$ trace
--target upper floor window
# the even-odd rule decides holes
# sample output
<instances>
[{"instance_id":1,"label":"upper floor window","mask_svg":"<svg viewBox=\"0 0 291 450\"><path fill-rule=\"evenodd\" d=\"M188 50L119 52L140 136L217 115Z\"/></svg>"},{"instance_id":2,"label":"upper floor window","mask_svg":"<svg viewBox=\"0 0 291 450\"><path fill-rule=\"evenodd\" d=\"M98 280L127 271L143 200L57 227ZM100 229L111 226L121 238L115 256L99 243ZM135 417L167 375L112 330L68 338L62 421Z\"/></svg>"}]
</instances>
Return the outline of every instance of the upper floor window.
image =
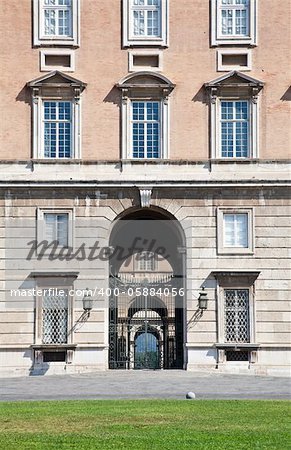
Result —
<instances>
[{"instance_id":1,"label":"upper floor window","mask_svg":"<svg viewBox=\"0 0 291 450\"><path fill-rule=\"evenodd\" d=\"M246 100L242 101L221 100L220 105L220 154L222 158L246 158L250 156L249 147L249 102Z\"/></svg>"},{"instance_id":2,"label":"upper floor window","mask_svg":"<svg viewBox=\"0 0 291 450\"><path fill-rule=\"evenodd\" d=\"M45 158L72 158L72 110L73 106L72 102L66 101L43 101L43 116L42 139L42 153Z\"/></svg>"},{"instance_id":3,"label":"upper floor window","mask_svg":"<svg viewBox=\"0 0 291 450\"><path fill-rule=\"evenodd\" d=\"M221 0L217 3L219 4L218 16L219 36L249 36L249 10L250 4L249 0Z\"/></svg>"},{"instance_id":4,"label":"upper floor window","mask_svg":"<svg viewBox=\"0 0 291 450\"><path fill-rule=\"evenodd\" d=\"M124 46L139 45L154 45L167 46L167 15L168 0L123 0L123 15L124 19L123 26L123 34Z\"/></svg>"},{"instance_id":5,"label":"upper floor window","mask_svg":"<svg viewBox=\"0 0 291 450\"><path fill-rule=\"evenodd\" d=\"M76 79L57 71L55 71L27 84L32 89L33 99L32 107L33 109L33 157L38 158L59 159L80 158L81 150L81 93L87 84Z\"/></svg>"},{"instance_id":6,"label":"upper floor window","mask_svg":"<svg viewBox=\"0 0 291 450\"><path fill-rule=\"evenodd\" d=\"M148 72L142 72L129 75L116 85L122 92L122 158L127 159L156 159L169 157L169 147L168 124L169 116L168 112L169 106L169 101L168 97L174 86L167 78L159 74Z\"/></svg>"},{"instance_id":7,"label":"upper floor window","mask_svg":"<svg viewBox=\"0 0 291 450\"><path fill-rule=\"evenodd\" d=\"M148 159L161 157L161 143L160 122L161 116L160 112L161 106L160 102L156 101L131 101L131 137L130 141L131 147L131 153L133 158L146 158Z\"/></svg>"},{"instance_id":8,"label":"upper floor window","mask_svg":"<svg viewBox=\"0 0 291 450\"><path fill-rule=\"evenodd\" d=\"M45 36L63 36L72 37L72 0L43 0L41 13L42 17L43 28L43 32Z\"/></svg>"},{"instance_id":9,"label":"upper floor window","mask_svg":"<svg viewBox=\"0 0 291 450\"><path fill-rule=\"evenodd\" d=\"M212 45L235 44L241 44L243 43L256 45L256 16L257 0L212 0Z\"/></svg>"},{"instance_id":10,"label":"upper floor window","mask_svg":"<svg viewBox=\"0 0 291 450\"><path fill-rule=\"evenodd\" d=\"M64 45L79 46L79 0L34 0L34 45Z\"/></svg>"},{"instance_id":11,"label":"upper floor window","mask_svg":"<svg viewBox=\"0 0 291 450\"><path fill-rule=\"evenodd\" d=\"M210 96L211 120L210 128L211 132L210 137L211 157L214 159L232 159L234 160L258 157L259 151L259 141L258 128L259 130L258 103L259 99L258 95L263 87L264 83L237 71L233 71L205 84L205 88L209 91Z\"/></svg>"},{"instance_id":12,"label":"upper floor window","mask_svg":"<svg viewBox=\"0 0 291 450\"><path fill-rule=\"evenodd\" d=\"M152 38L153 37L161 37L161 0L132 0L131 5L131 16L130 25L132 28L131 33L133 36L146 37Z\"/></svg>"}]
</instances>

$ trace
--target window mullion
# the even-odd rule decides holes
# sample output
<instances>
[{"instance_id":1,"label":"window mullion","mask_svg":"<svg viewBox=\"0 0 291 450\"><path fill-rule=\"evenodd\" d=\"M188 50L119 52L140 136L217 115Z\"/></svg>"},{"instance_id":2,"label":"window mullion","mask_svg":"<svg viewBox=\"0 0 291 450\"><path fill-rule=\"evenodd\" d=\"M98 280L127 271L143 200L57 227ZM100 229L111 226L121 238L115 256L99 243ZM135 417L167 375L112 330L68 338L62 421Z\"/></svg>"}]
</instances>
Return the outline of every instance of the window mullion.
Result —
<instances>
[{"instance_id":1,"label":"window mullion","mask_svg":"<svg viewBox=\"0 0 291 450\"><path fill-rule=\"evenodd\" d=\"M148 102L144 102L144 121L145 119L144 126L144 138L145 154L145 158L148 158L148 152L147 137L148 121L148 117L147 113L148 109Z\"/></svg>"},{"instance_id":2,"label":"window mullion","mask_svg":"<svg viewBox=\"0 0 291 450\"><path fill-rule=\"evenodd\" d=\"M238 245L238 239L237 232L238 234L237 219L237 215L234 215L234 246L237 247Z\"/></svg>"},{"instance_id":3,"label":"window mullion","mask_svg":"<svg viewBox=\"0 0 291 450\"><path fill-rule=\"evenodd\" d=\"M56 102L56 158L59 158L59 102Z\"/></svg>"},{"instance_id":4,"label":"window mullion","mask_svg":"<svg viewBox=\"0 0 291 450\"><path fill-rule=\"evenodd\" d=\"M237 290L235 290L234 305L234 309L235 309L234 313L235 319L235 341L238 342L239 340L238 322L238 301Z\"/></svg>"},{"instance_id":5,"label":"window mullion","mask_svg":"<svg viewBox=\"0 0 291 450\"><path fill-rule=\"evenodd\" d=\"M236 103L237 102L233 101L233 157L237 157L236 140Z\"/></svg>"}]
</instances>

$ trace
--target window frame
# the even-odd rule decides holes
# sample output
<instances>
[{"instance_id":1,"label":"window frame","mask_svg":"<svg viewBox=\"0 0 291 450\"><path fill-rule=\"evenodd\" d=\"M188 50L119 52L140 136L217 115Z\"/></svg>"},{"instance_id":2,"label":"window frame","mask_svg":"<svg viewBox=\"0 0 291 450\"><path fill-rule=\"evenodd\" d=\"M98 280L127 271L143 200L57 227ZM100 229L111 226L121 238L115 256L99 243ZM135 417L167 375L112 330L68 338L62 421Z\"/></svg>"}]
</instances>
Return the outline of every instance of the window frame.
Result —
<instances>
[{"instance_id":1,"label":"window frame","mask_svg":"<svg viewBox=\"0 0 291 450\"><path fill-rule=\"evenodd\" d=\"M244 344L249 343L251 342L250 335L250 289L248 288L238 288L224 287L223 290L224 313L223 333L224 335L223 339L225 343L234 344ZM237 300L237 291L243 291L247 292L247 308L246 312L247 318L247 340L228 340L226 334L226 328L227 324L226 315L226 291L234 291L235 293L235 297ZM233 308L235 309L235 315L237 318L237 308ZM237 335L236 338L238 337Z\"/></svg>"},{"instance_id":2,"label":"window frame","mask_svg":"<svg viewBox=\"0 0 291 450\"><path fill-rule=\"evenodd\" d=\"M223 208L217 208L217 255L254 255L254 208ZM248 220L247 224L248 230L248 247L226 247L224 244L224 214L247 214Z\"/></svg>"},{"instance_id":3,"label":"window frame","mask_svg":"<svg viewBox=\"0 0 291 450\"><path fill-rule=\"evenodd\" d=\"M75 53L73 50L65 49L61 49L55 48L57 49L44 49L40 50L40 71L45 72L50 72L54 70L60 70L63 72L74 72L75 70ZM46 56L69 56L70 58L70 66L58 66L46 65Z\"/></svg>"},{"instance_id":4,"label":"window frame","mask_svg":"<svg viewBox=\"0 0 291 450\"><path fill-rule=\"evenodd\" d=\"M219 123L218 128L218 134L219 158L227 160L235 159L237 160L242 159L246 159L250 158L251 152L251 114L250 99L236 99L220 98L219 102L218 119ZM233 124L233 156L222 156L222 123L229 123ZM236 130L235 123L247 123L247 156L237 156L236 139ZM235 118L236 110L234 105L243 102L247 102L247 117L246 121ZM227 103L233 103L232 110L234 114L232 119L222 119L222 102Z\"/></svg>"},{"instance_id":5,"label":"window frame","mask_svg":"<svg viewBox=\"0 0 291 450\"><path fill-rule=\"evenodd\" d=\"M233 70L246 71L251 71L252 69L252 54L250 49L228 49L222 48L217 50L217 71L220 72L228 72ZM241 55L246 55L247 59L247 64L244 66L237 66L233 65L229 66L223 64L223 56L226 55L234 55L232 56Z\"/></svg>"},{"instance_id":6,"label":"window frame","mask_svg":"<svg viewBox=\"0 0 291 450\"><path fill-rule=\"evenodd\" d=\"M154 160L161 159L162 151L162 108L161 101L158 99L149 100L151 99L144 100L146 99L130 99L130 110L129 125L130 147L129 151L132 159L135 160ZM147 119L140 121L133 119L133 103L143 103L146 105L149 103L158 103L159 117L159 121L151 121ZM133 123L144 123L144 152L146 156L142 157L133 157ZM148 150L146 146L148 140L147 137L148 124L151 124L158 123L158 142L159 146L158 151L159 157L148 157ZM147 106L144 107L144 113L148 112L147 111Z\"/></svg>"},{"instance_id":7,"label":"window frame","mask_svg":"<svg viewBox=\"0 0 291 450\"><path fill-rule=\"evenodd\" d=\"M220 12L220 0L211 0L211 46L228 45L241 45L241 44L253 46L257 46L257 28L258 30L257 22L258 14L257 10L258 8L258 4L257 0L249 0L249 32L248 36L228 35L222 35L221 31Z\"/></svg>"},{"instance_id":8,"label":"window frame","mask_svg":"<svg viewBox=\"0 0 291 450\"><path fill-rule=\"evenodd\" d=\"M242 161L250 159L258 158L259 152L259 113L258 100L246 95L240 95L239 92L236 96L232 95L220 95L214 98L211 104L211 138L210 142L211 150L211 159L219 159L225 161ZM221 154L221 135L220 131L221 103L224 101L247 101L249 106L249 127L248 134L249 138L248 153L248 157L223 157Z\"/></svg>"},{"instance_id":9,"label":"window frame","mask_svg":"<svg viewBox=\"0 0 291 450\"><path fill-rule=\"evenodd\" d=\"M73 283L70 279L70 283L62 284L58 284L57 280L44 280L37 280L36 301L36 310L35 333L35 344L42 346L44 348L57 347L61 348L73 344L74 333L70 333L73 323L74 301L74 296L72 295L73 289ZM39 290L51 289L66 290L68 291L67 333L67 342L65 343L43 344L43 335L42 331L43 327L42 315L43 303L43 293L40 294Z\"/></svg>"},{"instance_id":10,"label":"window frame","mask_svg":"<svg viewBox=\"0 0 291 450\"><path fill-rule=\"evenodd\" d=\"M69 99L70 100L64 99L51 99L43 98L41 108L41 149L40 149L44 159L48 159L67 160L72 159L74 147L74 106L73 102ZM62 119L58 117L55 119L45 119L44 108L44 103L56 103L56 110L59 117L59 103L70 103L70 120ZM45 124L48 123L56 124L56 153L57 153L55 157L45 156ZM62 157L59 156L59 147L60 143L59 134L59 124L63 124L70 123L70 156Z\"/></svg>"},{"instance_id":11,"label":"window frame","mask_svg":"<svg viewBox=\"0 0 291 450\"><path fill-rule=\"evenodd\" d=\"M238 278L236 283L235 279L233 283L223 283L218 285L218 344L224 344L230 348L236 346L240 348L246 347L247 348L249 344L256 342L255 317L255 295L254 285L243 284L245 283ZM226 341L225 336L225 290L248 290L249 294L248 317L249 334L249 338L248 342L234 342Z\"/></svg>"},{"instance_id":12,"label":"window frame","mask_svg":"<svg viewBox=\"0 0 291 450\"><path fill-rule=\"evenodd\" d=\"M57 46L55 45L63 46L80 47L80 0L72 0L72 19L71 24L72 30L71 36L51 35L53 36L45 35L44 32L44 15L43 13L44 9L43 0L33 0L33 44L35 47L44 46Z\"/></svg>"},{"instance_id":13,"label":"window frame","mask_svg":"<svg viewBox=\"0 0 291 450\"><path fill-rule=\"evenodd\" d=\"M40 297L41 297L41 331L40 329L41 341L42 345L64 345L68 344L70 326L69 325L69 305L70 301L69 294L69 289L67 288L55 288L53 289L58 289L61 291L66 292L66 312L66 334L65 338L66 338L64 342L44 342L45 335L44 331L45 327L44 314L43 315L44 306L44 302L45 298L44 291L50 288L48 288L43 287L42 290L43 291Z\"/></svg>"},{"instance_id":14,"label":"window frame","mask_svg":"<svg viewBox=\"0 0 291 450\"><path fill-rule=\"evenodd\" d=\"M81 159L81 99L77 100L71 96L66 97L65 94L62 98L51 95L46 96L42 95L34 98L33 105L33 158L52 161L66 161L74 159ZM44 102L47 101L58 102L67 101L71 103L72 118L71 123L72 130L71 133L72 144L71 142L71 157L58 157L52 158L44 156Z\"/></svg>"},{"instance_id":15,"label":"window frame","mask_svg":"<svg viewBox=\"0 0 291 450\"><path fill-rule=\"evenodd\" d=\"M123 47L140 46L155 46L168 47L169 44L168 39L169 17L169 0L161 0L160 13L160 36L134 36L132 32L133 28L132 15L131 17L132 5L132 0L123 0Z\"/></svg>"},{"instance_id":16,"label":"window frame","mask_svg":"<svg viewBox=\"0 0 291 450\"><path fill-rule=\"evenodd\" d=\"M74 249L74 218L75 214L74 213L74 209L66 209L58 208L60 209L52 208L37 208L37 243L39 244L41 241L46 240L45 229L45 223L44 214L56 214L54 215L62 214L68 214L68 228L67 232L68 240L68 245L66 246L59 245L57 249L61 250L64 248L70 248Z\"/></svg>"},{"instance_id":17,"label":"window frame","mask_svg":"<svg viewBox=\"0 0 291 450\"><path fill-rule=\"evenodd\" d=\"M143 70L156 72L164 70L163 69L163 54L161 50L136 49L128 52L128 68L129 72L136 72L143 71ZM134 65L134 57L136 56L155 56L158 58L158 62L159 62L157 67L145 66L140 66Z\"/></svg>"},{"instance_id":18,"label":"window frame","mask_svg":"<svg viewBox=\"0 0 291 450\"><path fill-rule=\"evenodd\" d=\"M168 131L169 127L168 123L169 117L168 104L168 100L159 97L155 98L156 97L149 98L145 96L140 96L136 97L131 97L123 102L122 116L123 128L122 151L122 159L127 159L133 161L157 161L161 159L168 159L169 157ZM158 101L160 104L160 153L159 158L146 158L148 157L140 158L134 158L132 151L132 131L131 127L132 121L131 122L132 112L132 101Z\"/></svg>"},{"instance_id":19,"label":"window frame","mask_svg":"<svg viewBox=\"0 0 291 450\"><path fill-rule=\"evenodd\" d=\"M153 254L152 263L153 263L153 267L152 269L148 269L147 267L144 269L141 268L141 264L142 260L146 265L148 262L148 260L145 261L145 259L140 259L134 258L134 270L135 272L146 273L153 273L157 271L157 264L158 262L156 258L156 253L144 251L136 255L146 254L150 253Z\"/></svg>"}]
</instances>

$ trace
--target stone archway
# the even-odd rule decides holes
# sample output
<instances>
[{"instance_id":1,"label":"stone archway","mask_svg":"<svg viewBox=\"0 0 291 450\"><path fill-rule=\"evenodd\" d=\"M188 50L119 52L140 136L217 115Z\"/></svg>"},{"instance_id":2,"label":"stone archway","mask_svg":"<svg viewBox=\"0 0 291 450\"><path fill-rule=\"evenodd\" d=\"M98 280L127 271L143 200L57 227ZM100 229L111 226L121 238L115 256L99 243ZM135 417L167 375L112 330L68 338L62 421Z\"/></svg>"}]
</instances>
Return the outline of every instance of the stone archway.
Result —
<instances>
[{"instance_id":1,"label":"stone archway","mask_svg":"<svg viewBox=\"0 0 291 450\"><path fill-rule=\"evenodd\" d=\"M185 319L184 296L184 256L179 250L184 244L184 238L179 222L164 211L156 208L144 208L137 210L131 210L116 221L111 232L110 243L113 253L110 263L110 279L111 295L109 303L109 369L124 369L143 368L154 369L161 368L165 369L184 368L184 329Z\"/></svg>"}]
</instances>

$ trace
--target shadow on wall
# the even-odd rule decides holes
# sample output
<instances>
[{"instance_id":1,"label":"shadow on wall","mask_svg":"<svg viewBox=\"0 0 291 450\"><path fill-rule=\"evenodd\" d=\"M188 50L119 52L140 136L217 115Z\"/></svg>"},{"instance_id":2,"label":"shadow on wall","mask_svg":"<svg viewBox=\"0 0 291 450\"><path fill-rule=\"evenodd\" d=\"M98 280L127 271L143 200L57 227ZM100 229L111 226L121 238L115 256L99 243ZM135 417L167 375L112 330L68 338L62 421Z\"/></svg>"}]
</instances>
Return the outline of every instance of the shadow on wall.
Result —
<instances>
[{"instance_id":1,"label":"shadow on wall","mask_svg":"<svg viewBox=\"0 0 291 450\"><path fill-rule=\"evenodd\" d=\"M199 102L207 105L209 104L209 100L208 95L204 87L205 86L201 86L201 87L197 92L192 99L193 102Z\"/></svg>"},{"instance_id":2,"label":"shadow on wall","mask_svg":"<svg viewBox=\"0 0 291 450\"><path fill-rule=\"evenodd\" d=\"M28 104L31 105L31 92L27 88L26 84L21 90L16 97L15 101L23 102Z\"/></svg>"},{"instance_id":3,"label":"shadow on wall","mask_svg":"<svg viewBox=\"0 0 291 450\"><path fill-rule=\"evenodd\" d=\"M121 94L119 90L114 86L109 92L103 100L103 102L108 103L112 103L119 107L120 107L121 103Z\"/></svg>"},{"instance_id":4,"label":"shadow on wall","mask_svg":"<svg viewBox=\"0 0 291 450\"><path fill-rule=\"evenodd\" d=\"M283 95L280 99L280 100L285 101L291 101L291 86L290 86Z\"/></svg>"}]
</instances>

